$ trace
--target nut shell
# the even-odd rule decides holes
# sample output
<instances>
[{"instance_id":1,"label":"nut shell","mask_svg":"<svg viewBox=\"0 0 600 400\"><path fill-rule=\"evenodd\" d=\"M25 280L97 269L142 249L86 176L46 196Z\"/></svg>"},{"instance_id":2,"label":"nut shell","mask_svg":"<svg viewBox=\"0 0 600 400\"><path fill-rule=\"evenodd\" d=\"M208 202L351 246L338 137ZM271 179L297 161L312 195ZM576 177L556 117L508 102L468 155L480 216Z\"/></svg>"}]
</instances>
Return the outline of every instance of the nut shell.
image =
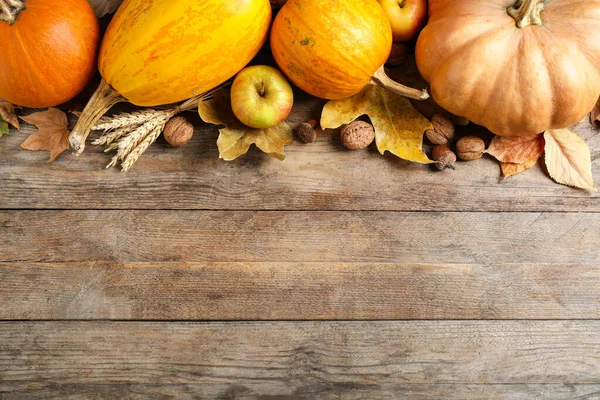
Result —
<instances>
[{"instance_id":1,"label":"nut shell","mask_svg":"<svg viewBox=\"0 0 600 400\"><path fill-rule=\"evenodd\" d=\"M449 140L453 138L455 134L455 126L451 120L439 114L435 114L432 119L433 129L428 130L425 132L426 136L431 143L437 145L447 144Z\"/></svg>"},{"instance_id":2,"label":"nut shell","mask_svg":"<svg viewBox=\"0 0 600 400\"><path fill-rule=\"evenodd\" d=\"M165 126L163 133L165 139L171 146L175 147L179 147L184 145L188 143L191 139L194 133L194 129L193 124L188 121L185 117L181 116L177 116L170 120Z\"/></svg>"},{"instance_id":3,"label":"nut shell","mask_svg":"<svg viewBox=\"0 0 600 400\"><path fill-rule=\"evenodd\" d=\"M367 122L359 121L355 121L348 125L347 125L342 129L341 134L342 142L347 149L354 150L359 150L367 147L375 140L375 132L373 126Z\"/></svg>"},{"instance_id":4,"label":"nut shell","mask_svg":"<svg viewBox=\"0 0 600 400\"><path fill-rule=\"evenodd\" d=\"M484 140L476 136L467 136L462 138L457 142L456 147L456 151L458 156L461 160L468 161L474 160L478 159L482 157L485 151L485 144Z\"/></svg>"},{"instance_id":5,"label":"nut shell","mask_svg":"<svg viewBox=\"0 0 600 400\"><path fill-rule=\"evenodd\" d=\"M436 161L435 166L440 171L447 169L454 169L454 165L457 160L455 153L450 150L451 149L444 145L437 145L432 151L432 160Z\"/></svg>"},{"instance_id":6,"label":"nut shell","mask_svg":"<svg viewBox=\"0 0 600 400\"><path fill-rule=\"evenodd\" d=\"M317 136L317 132L312 124L308 122L304 122L298 126L296 133L303 143L312 143L316 140Z\"/></svg>"}]
</instances>

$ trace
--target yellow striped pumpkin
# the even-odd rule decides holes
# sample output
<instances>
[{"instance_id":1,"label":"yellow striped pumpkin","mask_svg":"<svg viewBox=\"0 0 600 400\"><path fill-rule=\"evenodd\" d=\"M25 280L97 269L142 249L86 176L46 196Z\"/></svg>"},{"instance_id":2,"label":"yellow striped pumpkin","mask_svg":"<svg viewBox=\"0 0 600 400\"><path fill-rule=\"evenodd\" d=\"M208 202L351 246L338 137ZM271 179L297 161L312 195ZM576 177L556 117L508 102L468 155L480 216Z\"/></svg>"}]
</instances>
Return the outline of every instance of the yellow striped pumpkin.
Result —
<instances>
[{"instance_id":1,"label":"yellow striped pumpkin","mask_svg":"<svg viewBox=\"0 0 600 400\"><path fill-rule=\"evenodd\" d=\"M102 43L99 56L99 69L103 79L98 89L86 107L69 138L70 145L77 154L81 154L90 131L99 118L118 102L127 101L136 105L149 107L173 103L192 98L216 87L235 75L253 59L267 39L272 16L270 0L125 0L111 21Z\"/></svg>"},{"instance_id":2,"label":"yellow striped pumpkin","mask_svg":"<svg viewBox=\"0 0 600 400\"><path fill-rule=\"evenodd\" d=\"M99 67L102 77L117 91L131 103L141 106L153 106L176 102L190 98L214 88L239 72L258 52L266 40L271 19L271 8L268 0L125 0L112 20L102 43L99 58Z\"/></svg>"}]
</instances>

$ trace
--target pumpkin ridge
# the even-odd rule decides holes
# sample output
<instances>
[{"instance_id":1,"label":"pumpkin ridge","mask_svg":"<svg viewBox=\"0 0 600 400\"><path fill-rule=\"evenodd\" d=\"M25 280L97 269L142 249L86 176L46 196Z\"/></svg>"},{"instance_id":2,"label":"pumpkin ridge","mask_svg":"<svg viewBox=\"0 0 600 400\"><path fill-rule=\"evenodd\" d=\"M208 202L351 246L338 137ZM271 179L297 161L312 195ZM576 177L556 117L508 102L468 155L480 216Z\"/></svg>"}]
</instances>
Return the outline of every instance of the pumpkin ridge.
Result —
<instances>
[{"instance_id":1,"label":"pumpkin ridge","mask_svg":"<svg viewBox=\"0 0 600 400\"><path fill-rule=\"evenodd\" d=\"M310 24L305 20L305 14L300 14L297 21L295 21L294 26L301 32L305 31L310 33L310 37L318 39L319 44L323 40L327 40L321 32L313 30ZM336 85L340 85L348 88L344 81L340 81L338 77L328 73L320 73L320 71L311 70L316 66L306 63L300 58L304 65L304 70L308 69L318 76L320 80L328 82ZM320 67L325 71L328 71L338 63L336 61L332 61L328 58L324 58L325 64ZM359 68L353 60L349 58L345 58L344 55L338 54L342 59L355 68ZM362 71L365 76L369 76L368 72ZM295 39L301 41L300 37L307 35L301 35ZM315 44L318 40L314 40Z\"/></svg>"},{"instance_id":2,"label":"pumpkin ridge","mask_svg":"<svg viewBox=\"0 0 600 400\"><path fill-rule=\"evenodd\" d=\"M53 85L47 85L44 79L45 78L41 72L41 71L36 68L31 68L27 68L29 78L33 78L37 81L35 85L36 91L38 91L38 88L44 88L44 90L49 90L56 95L57 93ZM35 64L28 48L28 43L22 39L20 30L15 28L14 37L18 44L22 52L23 57L30 66Z\"/></svg>"},{"instance_id":3,"label":"pumpkin ridge","mask_svg":"<svg viewBox=\"0 0 600 400\"><path fill-rule=\"evenodd\" d=\"M465 51L469 46L473 45L473 43L481 39L486 39L491 36L497 32L499 28L494 24L490 24L495 26L489 26L489 29L479 35L472 38L453 50L454 52L461 53ZM430 75L433 76L436 74L437 69L449 59L454 54L445 54L443 59L440 59L437 67L430 71ZM439 19L435 20L434 24L430 24L426 28L434 30L436 26L432 26L436 23L443 25L446 19L454 18L452 17L446 17Z\"/></svg>"},{"instance_id":4,"label":"pumpkin ridge","mask_svg":"<svg viewBox=\"0 0 600 400\"><path fill-rule=\"evenodd\" d=\"M502 86L507 80L506 75L510 72L510 68L506 68L510 63L516 60L519 49L522 45L523 40L522 36L517 47L512 49L510 45L505 46L513 52L507 57L503 58L501 65L498 65L497 69L500 73L495 74L494 82L491 88L485 104L482 108L483 115L478 119L481 121L487 121L490 110L493 110L492 103L498 100L493 96L503 90ZM517 68L517 74L521 75L522 71Z\"/></svg>"},{"instance_id":5,"label":"pumpkin ridge","mask_svg":"<svg viewBox=\"0 0 600 400\"><path fill-rule=\"evenodd\" d=\"M481 40L488 39L496 34L498 34L499 30L491 30L487 32L482 36L477 36L472 38L456 49L454 54L449 54L442 60L437 65L432 72L431 76L435 76L440 68L453 59L459 59L463 57L465 52L469 51L469 48L473 47Z\"/></svg>"}]
</instances>

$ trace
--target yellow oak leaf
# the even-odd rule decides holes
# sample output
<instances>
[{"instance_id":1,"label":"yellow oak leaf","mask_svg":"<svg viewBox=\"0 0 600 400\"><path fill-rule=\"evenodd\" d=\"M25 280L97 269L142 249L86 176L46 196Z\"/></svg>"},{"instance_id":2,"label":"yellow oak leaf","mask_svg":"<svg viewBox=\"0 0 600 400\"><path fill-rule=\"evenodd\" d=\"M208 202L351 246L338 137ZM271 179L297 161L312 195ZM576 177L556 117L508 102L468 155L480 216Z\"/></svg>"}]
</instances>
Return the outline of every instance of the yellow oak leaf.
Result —
<instances>
[{"instance_id":1,"label":"yellow oak leaf","mask_svg":"<svg viewBox=\"0 0 600 400\"><path fill-rule=\"evenodd\" d=\"M34 151L50 151L49 163L53 161L63 152L69 148L68 138L70 133L67 128L68 124L67 118L65 113L55 108L50 108L46 111L34 113L21 118L28 123L37 126L38 131L30 135L21 145L22 148Z\"/></svg>"},{"instance_id":2,"label":"yellow oak leaf","mask_svg":"<svg viewBox=\"0 0 600 400\"><path fill-rule=\"evenodd\" d=\"M513 163L520 164L536 160L544 153L544 138L542 133L537 135L521 137L506 137L498 136L494 137L489 147L485 152L493 156L501 162L506 163Z\"/></svg>"},{"instance_id":3,"label":"yellow oak leaf","mask_svg":"<svg viewBox=\"0 0 600 400\"><path fill-rule=\"evenodd\" d=\"M504 180L512 176L520 174L525 171L533 167L539 161L540 155L527 161L523 163L517 164L519 163L506 163L502 162L500 163L503 176Z\"/></svg>"},{"instance_id":4,"label":"yellow oak leaf","mask_svg":"<svg viewBox=\"0 0 600 400\"><path fill-rule=\"evenodd\" d=\"M600 98L592 111L590 117L591 123L594 124L600 122Z\"/></svg>"},{"instance_id":5,"label":"yellow oak leaf","mask_svg":"<svg viewBox=\"0 0 600 400\"><path fill-rule=\"evenodd\" d=\"M369 85L355 96L342 100L329 101L324 107L321 118L321 128L326 129L334 129L351 122L363 115L368 115L376 131L376 143L381 155L388 151L403 159L424 164L429 164L433 163L422 150L423 138L425 130L433 128L432 124L421 114L414 109L409 99L374 85Z\"/></svg>"},{"instance_id":6,"label":"yellow oak leaf","mask_svg":"<svg viewBox=\"0 0 600 400\"><path fill-rule=\"evenodd\" d=\"M546 166L551 177L557 182L566 185L588 190L597 191L592 175L591 160L591 156L589 148L586 142L580 136L568 129L547 130L544 135L545 140Z\"/></svg>"},{"instance_id":7,"label":"yellow oak leaf","mask_svg":"<svg viewBox=\"0 0 600 400\"><path fill-rule=\"evenodd\" d=\"M266 129L256 129L248 127L239 121L233 113L231 106L230 93L229 89L224 89L214 93L214 99L200 102L198 108L200 116L205 122L217 125L224 125L224 128L219 129L220 133L217 143L221 158L227 161L231 161L246 153L253 143L262 151L280 160L285 159L284 146L293 143L293 131L286 122L272 128Z\"/></svg>"}]
</instances>

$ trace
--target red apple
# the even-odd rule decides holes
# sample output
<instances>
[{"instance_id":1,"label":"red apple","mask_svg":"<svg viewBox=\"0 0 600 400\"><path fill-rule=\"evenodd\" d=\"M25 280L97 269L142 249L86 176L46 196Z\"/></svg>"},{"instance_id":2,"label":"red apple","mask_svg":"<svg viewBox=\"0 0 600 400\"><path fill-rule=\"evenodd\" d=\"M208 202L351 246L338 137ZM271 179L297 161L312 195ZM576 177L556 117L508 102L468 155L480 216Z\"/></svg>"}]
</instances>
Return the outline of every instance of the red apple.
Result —
<instances>
[{"instance_id":1,"label":"red apple","mask_svg":"<svg viewBox=\"0 0 600 400\"><path fill-rule=\"evenodd\" d=\"M280 125L289 115L293 105L293 91L287 80L279 70L269 66L260 65L245 68L235 78L231 88L231 103L234 114L241 122L250 127L260 129L265 129Z\"/></svg>"},{"instance_id":2,"label":"red apple","mask_svg":"<svg viewBox=\"0 0 600 400\"><path fill-rule=\"evenodd\" d=\"M407 42L417 37L420 31L426 22L427 14L427 0L378 0L386 13L391 23L394 42Z\"/></svg>"}]
</instances>

